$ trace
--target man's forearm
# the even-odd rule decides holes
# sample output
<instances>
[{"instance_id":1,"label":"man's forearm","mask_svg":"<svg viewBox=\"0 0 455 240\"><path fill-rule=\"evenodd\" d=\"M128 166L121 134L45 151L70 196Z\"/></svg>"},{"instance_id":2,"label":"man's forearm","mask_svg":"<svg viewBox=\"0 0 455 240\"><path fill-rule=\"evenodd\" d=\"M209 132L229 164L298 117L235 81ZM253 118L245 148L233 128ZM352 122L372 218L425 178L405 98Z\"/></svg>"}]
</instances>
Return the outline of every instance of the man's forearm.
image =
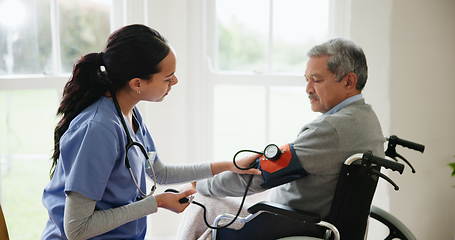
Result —
<instances>
[{"instance_id":1,"label":"man's forearm","mask_svg":"<svg viewBox=\"0 0 455 240\"><path fill-rule=\"evenodd\" d=\"M248 182L248 179L253 176L253 179L248 191L248 194L250 194L264 191L265 189L260 186L263 182L262 177L257 175L246 175L242 175L230 172L224 172L212 178L203 180L197 182L196 187L197 191L202 194L207 196L220 197L224 197L231 196L236 197L243 196Z\"/></svg>"}]
</instances>

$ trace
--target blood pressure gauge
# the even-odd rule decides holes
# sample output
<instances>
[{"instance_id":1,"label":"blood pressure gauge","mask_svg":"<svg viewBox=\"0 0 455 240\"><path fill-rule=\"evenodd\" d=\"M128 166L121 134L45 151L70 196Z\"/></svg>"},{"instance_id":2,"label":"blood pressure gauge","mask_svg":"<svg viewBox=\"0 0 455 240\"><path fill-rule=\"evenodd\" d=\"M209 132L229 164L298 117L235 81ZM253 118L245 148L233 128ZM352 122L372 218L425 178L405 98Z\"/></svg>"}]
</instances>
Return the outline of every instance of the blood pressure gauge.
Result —
<instances>
[{"instance_id":1,"label":"blood pressure gauge","mask_svg":"<svg viewBox=\"0 0 455 240\"><path fill-rule=\"evenodd\" d=\"M278 160L281 154L281 151L277 145L273 144L270 144L266 146L264 150L264 155L268 160L272 160L273 161Z\"/></svg>"}]
</instances>

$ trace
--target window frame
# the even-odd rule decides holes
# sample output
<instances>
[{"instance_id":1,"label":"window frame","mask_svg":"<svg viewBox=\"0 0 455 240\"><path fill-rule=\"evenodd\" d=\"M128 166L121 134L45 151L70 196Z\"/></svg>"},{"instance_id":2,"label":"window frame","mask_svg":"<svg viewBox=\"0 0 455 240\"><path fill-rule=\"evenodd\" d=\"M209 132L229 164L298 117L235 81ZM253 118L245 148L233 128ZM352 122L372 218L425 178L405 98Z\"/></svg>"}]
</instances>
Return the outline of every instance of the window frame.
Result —
<instances>
[{"instance_id":1,"label":"window frame","mask_svg":"<svg viewBox=\"0 0 455 240\"><path fill-rule=\"evenodd\" d=\"M51 48L52 68L51 72L43 74L24 74L2 75L0 77L0 87L2 90L35 89L51 88L59 90L62 90L71 73L62 73L60 38L59 15L58 0L50 0L50 20L52 44ZM120 27L132 22L140 22L145 23L148 21L147 12L149 4L147 0L138 1L116 0L111 0L112 2L110 13L110 28L111 32Z\"/></svg>"}]
</instances>

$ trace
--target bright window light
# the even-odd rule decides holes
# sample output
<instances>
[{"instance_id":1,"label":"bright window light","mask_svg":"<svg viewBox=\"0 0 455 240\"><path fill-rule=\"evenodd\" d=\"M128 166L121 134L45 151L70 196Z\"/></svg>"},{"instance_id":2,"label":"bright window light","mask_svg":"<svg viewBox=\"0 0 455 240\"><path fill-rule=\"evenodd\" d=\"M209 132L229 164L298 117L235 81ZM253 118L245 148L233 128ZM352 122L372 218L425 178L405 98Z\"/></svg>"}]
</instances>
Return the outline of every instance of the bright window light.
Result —
<instances>
[{"instance_id":1,"label":"bright window light","mask_svg":"<svg viewBox=\"0 0 455 240\"><path fill-rule=\"evenodd\" d=\"M0 2L0 24L5 27L9 29L15 29L20 26L25 22L26 14L26 9L22 2L21 2L17 0L5 0L7 1Z\"/></svg>"}]
</instances>

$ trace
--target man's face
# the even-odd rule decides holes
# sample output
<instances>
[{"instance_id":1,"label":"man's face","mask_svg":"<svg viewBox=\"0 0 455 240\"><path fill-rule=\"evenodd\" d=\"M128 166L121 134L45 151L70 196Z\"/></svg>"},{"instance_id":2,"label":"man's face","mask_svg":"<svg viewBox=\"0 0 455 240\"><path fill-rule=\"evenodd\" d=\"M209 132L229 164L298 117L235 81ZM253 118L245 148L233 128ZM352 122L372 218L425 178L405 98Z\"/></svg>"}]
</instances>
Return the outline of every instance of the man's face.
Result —
<instances>
[{"instance_id":1,"label":"man's face","mask_svg":"<svg viewBox=\"0 0 455 240\"><path fill-rule=\"evenodd\" d=\"M335 74L330 72L328 68L327 63L329 56L321 56L319 57L310 57L305 74L306 79L307 83L306 91L310 99L311 107L314 112L318 112L325 113L342 101L347 97L344 78L338 82Z\"/></svg>"}]
</instances>

